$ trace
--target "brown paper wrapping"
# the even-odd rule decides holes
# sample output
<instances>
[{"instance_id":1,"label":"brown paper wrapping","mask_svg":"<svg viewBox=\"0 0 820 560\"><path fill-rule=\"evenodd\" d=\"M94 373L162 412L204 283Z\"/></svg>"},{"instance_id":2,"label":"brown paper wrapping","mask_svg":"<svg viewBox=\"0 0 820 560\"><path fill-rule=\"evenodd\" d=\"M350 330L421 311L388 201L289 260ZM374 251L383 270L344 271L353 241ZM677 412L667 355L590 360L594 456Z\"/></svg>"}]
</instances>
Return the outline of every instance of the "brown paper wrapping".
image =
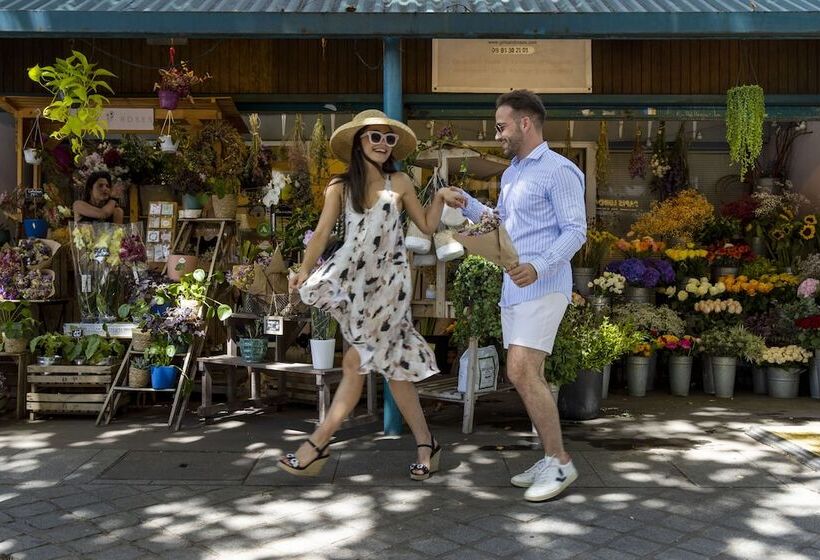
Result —
<instances>
[{"instance_id":1,"label":"brown paper wrapping","mask_svg":"<svg viewBox=\"0 0 820 560\"><path fill-rule=\"evenodd\" d=\"M476 236L469 236L454 232L453 238L463 245L468 253L478 255L506 269L512 268L518 265L518 254L506 230L502 225L496 230Z\"/></svg>"}]
</instances>

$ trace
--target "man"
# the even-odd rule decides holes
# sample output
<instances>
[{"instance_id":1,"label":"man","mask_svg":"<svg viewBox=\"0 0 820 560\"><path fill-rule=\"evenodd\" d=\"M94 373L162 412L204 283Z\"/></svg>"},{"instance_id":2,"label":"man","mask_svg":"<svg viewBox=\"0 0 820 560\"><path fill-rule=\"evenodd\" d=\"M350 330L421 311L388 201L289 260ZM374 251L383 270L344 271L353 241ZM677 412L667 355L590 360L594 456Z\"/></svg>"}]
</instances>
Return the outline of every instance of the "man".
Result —
<instances>
[{"instance_id":1,"label":"man","mask_svg":"<svg viewBox=\"0 0 820 560\"><path fill-rule=\"evenodd\" d=\"M551 150L543 139L544 107L538 96L528 90L517 90L501 95L497 100L495 136L508 157L514 156L509 167L502 176L497 211L519 255L519 265L507 270L504 278L500 305L504 346L508 350L507 375L521 397L545 450L545 457L524 472L513 477L510 483L527 489L524 498L529 501L543 501L557 496L577 478L577 472L563 446L558 411L544 376L544 360L552 350L558 327L571 299L572 281L570 260L586 240L585 186L583 174L574 163ZM491 209L466 194L464 214L474 222Z\"/></svg>"}]
</instances>

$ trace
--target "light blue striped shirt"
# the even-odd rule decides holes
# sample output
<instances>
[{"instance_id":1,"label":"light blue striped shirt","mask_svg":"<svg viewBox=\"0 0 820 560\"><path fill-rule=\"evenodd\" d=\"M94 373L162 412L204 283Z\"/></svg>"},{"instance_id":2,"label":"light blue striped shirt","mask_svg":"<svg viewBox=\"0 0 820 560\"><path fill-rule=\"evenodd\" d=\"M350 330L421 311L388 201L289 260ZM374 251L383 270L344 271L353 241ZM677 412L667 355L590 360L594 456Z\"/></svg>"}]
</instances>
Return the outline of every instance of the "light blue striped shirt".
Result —
<instances>
[{"instance_id":1,"label":"light blue striped shirt","mask_svg":"<svg viewBox=\"0 0 820 560\"><path fill-rule=\"evenodd\" d=\"M508 274L504 274L500 306L505 307L540 298L550 293L561 292L571 301L572 279L570 260L586 241L585 183L583 174L574 163L550 149L545 141L520 160L516 156L502 175L497 210L519 256L519 263L531 263L539 276L533 284L520 289L513 283ZM466 193L468 203L463 212L466 217L475 222L479 220L482 213L493 210Z\"/></svg>"}]
</instances>

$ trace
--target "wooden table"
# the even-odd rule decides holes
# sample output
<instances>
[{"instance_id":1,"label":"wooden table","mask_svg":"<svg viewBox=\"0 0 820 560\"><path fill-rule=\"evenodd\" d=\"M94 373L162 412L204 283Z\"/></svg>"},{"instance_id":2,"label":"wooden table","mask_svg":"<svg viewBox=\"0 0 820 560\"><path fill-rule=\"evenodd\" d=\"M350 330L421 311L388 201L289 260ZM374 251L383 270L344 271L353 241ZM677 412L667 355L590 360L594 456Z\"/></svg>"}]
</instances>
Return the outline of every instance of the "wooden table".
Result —
<instances>
[{"instance_id":1,"label":"wooden table","mask_svg":"<svg viewBox=\"0 0 820 560\"><path fill-rule=\"evenodd\" d=\"M278 373L278 391L275 399L280 403L287 399L287 374L314 375L318 399L318 423L324 422L331 400L330 383L340 380L342 376L342 368L314 369L311 364L278 362L248 363L240 357L223 355L198 359L199 368L202 372L202 402L197 413L202 417L213 416L218 410L235 409L251 404L259 406L266 402L259 397L260 372ZM376 382L374 374L369 374L367 380L367 414L348 418L342 426L347 427L376 421ZM225 369L227 376L227 403L219 405L212 404L212 378L211 369L216 366ZM251 399L239 400L235 398L236 381L235 372L243 367L250 379Z\"/></svg>"}]
</instances>

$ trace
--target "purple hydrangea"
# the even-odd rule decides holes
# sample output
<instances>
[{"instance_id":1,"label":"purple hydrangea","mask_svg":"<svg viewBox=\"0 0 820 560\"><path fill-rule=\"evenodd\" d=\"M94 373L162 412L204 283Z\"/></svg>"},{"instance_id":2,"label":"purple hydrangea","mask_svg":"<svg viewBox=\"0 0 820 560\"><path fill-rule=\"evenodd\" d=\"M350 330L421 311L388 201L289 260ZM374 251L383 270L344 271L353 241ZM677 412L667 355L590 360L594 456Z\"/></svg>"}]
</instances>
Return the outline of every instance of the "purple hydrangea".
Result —
<instances>
[{"instance_id":1,"label":"purple hydrangea","mask_svg":"<svg viewBox=\"0 0 820 560\"><path fill-rule=\"evenodd\" d=\"M674 283L676 275L672 266L668 261L661 259L647 259L647 263L659 273L659 280L662 285L670 285Z\"/></svg>"},{"instance_id":2,"label":"purple hydrangea","mask_svg":"<svg viewBox=\"0 0 820 560\"><path fill-rule=\"evenodd\" d=\"M642 281L647 269L646 266L642 260L637 258L630 258L621 262L617 272L624 276L626 279L628 284L635 286L642 285Z\"/></svg>"},{"instance_id":3,"label":"purple hydrangea","mask_svg":"<svg viewBox=\"0 0 820 560\"><path fill-rule=\"evenodd\" d=\"M656 287L661 276L660 272L654 268L650 267L646 267L643 275L640 282L641 286L647 288L651 288Z\"/></svg>"}]
</instances>

